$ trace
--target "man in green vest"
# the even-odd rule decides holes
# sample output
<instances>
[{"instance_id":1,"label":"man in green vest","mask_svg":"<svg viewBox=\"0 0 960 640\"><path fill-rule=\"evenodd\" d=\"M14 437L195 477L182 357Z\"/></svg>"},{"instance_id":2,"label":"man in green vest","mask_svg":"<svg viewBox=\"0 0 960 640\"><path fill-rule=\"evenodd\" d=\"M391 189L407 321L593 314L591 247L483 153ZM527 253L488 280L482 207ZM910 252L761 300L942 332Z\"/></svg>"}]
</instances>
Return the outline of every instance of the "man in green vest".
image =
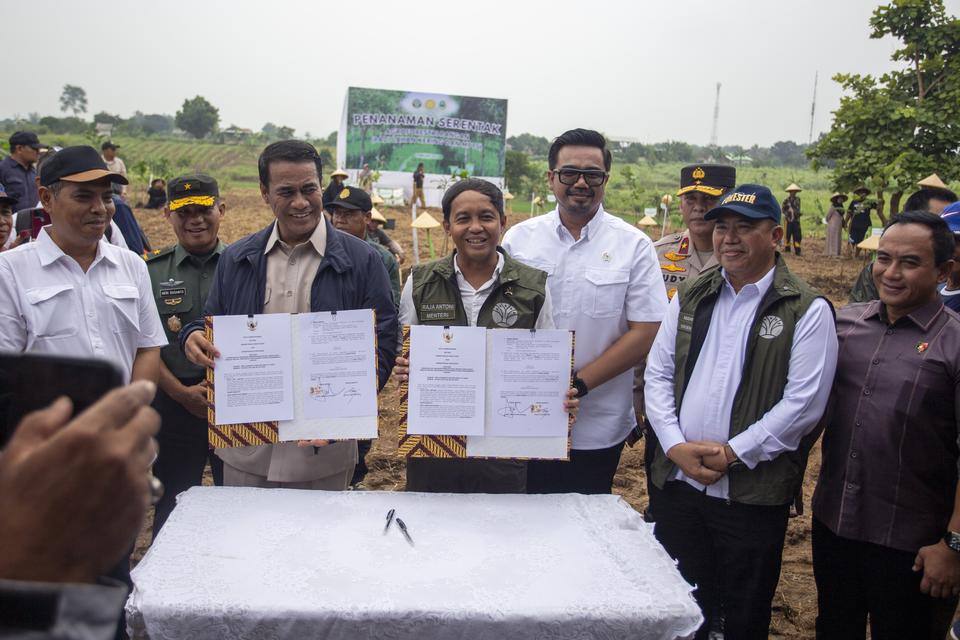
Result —
<instances>
[{"instance_id":1,"label":"man in green vest","mask_svg":"<svg viewBox=\"0 0 960 640\"><path fill-rule=\"evenodd\" d=\"M220 199L217 180L205 174L179 176L168 183L168 203L163 213L178 238L176 242L146 259L157 307L170 344L162 348L159 385L153 405L161 416L162 426L158 435L159 451L154 467L155 474L164 484L166 491L157 505L152 530L155 538L175 505L178 493L200 484L208 459L216 484L222 484L222 461L213 454L207 439L207 405L204 368L191 363L178 346L178 335L182 327L202 316L203 309L224 245L217 236L226 208Z\"/></svg>"},{"instance_id":2,"label":"man in green vest","mask_svg":"<svg viewBox=\"0 0 960 640\"><path fill-rule=\"evenodd\" d=\"M547 273L513 260L498 246L506 223L502 191L491 183L477 178L458 181L446 191L442 199L443 227L454 243L455 251L451 256L414 267L403 288L399 312L401 325L449 325L523 329L554 329L549 291L546 286ZM517 460L409 458L407 464L407 491L469 493L524 493L526 489L526 462ZM402 381L408 373L409 360L398 356L394 372ZM576 410L575 389L570 389L567 410Z\"/></svg>"},{"instance_id":3,"label":"man in green vest","mask_svg":"<svg viewBox=\"0 0 960 640\"><path fill-rule=\"evenodd\" d=\"M776 249L783 235L780 206L768 188L746 183L727 195L704 219L716 221L713 239L722 269L683 284L672 301L649 356L645 376L645 412L660 441L649 471L658 489L655 535L677 561L680 572L696 588L694 595L706 618L696 638L706 638L717 616L723 614L726 637L741 639L768 638L771 602L777 585L790 504L800 487L808 453L818 434L813 431L825 409L836 364L837 342L831 305L789 270Z\"/></svg>"}]
</instances>

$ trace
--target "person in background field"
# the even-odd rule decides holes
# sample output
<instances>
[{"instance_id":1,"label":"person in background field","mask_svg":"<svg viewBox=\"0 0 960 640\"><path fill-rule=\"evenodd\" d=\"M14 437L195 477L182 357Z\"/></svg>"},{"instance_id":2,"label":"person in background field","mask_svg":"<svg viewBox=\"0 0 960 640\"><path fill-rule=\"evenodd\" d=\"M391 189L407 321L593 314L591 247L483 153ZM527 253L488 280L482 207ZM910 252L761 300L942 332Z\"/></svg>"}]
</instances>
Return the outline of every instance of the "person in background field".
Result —
<instances>
[{"instance_id":1,"label":"person in background field","mask_svg":"<svg viewBox=\"0 0 960 640\"><path fill-rule=\"evenodd\" d=\"M371 218L367 223L368 236L367 240L385 247L395 256L399 264L403 264L405 256L404 252L400 244L393 239L383 230L382 225L386 224L386 218L378 211L375 208L372 212Z\"/></svg>"},{"instance_id":2,"label":"person in background field","mask_svg":"<svg viewBox=\"0 0 960 640\"><path fill-rule=\"evenodd\" d=\"M22 208L14 212L12 219L13 229L2 249L10 249L15 238L26 237L27 242L36 240L42 228L51 223L50 217L43 208L42 203L38 199L35 207ZM103 235L109 243L124 249L128 248L122 233L111 215L110 224ZM36 167L38 174L34 182L39 190L40 184L40 173L44 164L56 154L59 149L49 148L40 155Z\"/></svg>"},{"instance_id":3,"label":"person in background field","mask_svg":"<svg viewBox=\"0 0 960 640\"><path fill-rule=\"evenodd\" d=\"M106 141L101 145L102 157L109 170L126 178L127 176L127 170L124 161L118 157L116 151L120 147L111 141ZM125 200L127 185L118 182L113 184L114 193Z\"/></svg>"},{"instance_id":4,"label":"person in background field","mask_svg":"<svg viewBox=\"0 0 960 640\"><path fill-rule=\"evenodd\" d=\"M801 210L800 198L796 195L802 190L797 184L792 184L784 190L790 195L781 204L783 216L786 221L785 246L785 250L788 254L794 249L797 256L801 256L802 231L800 222Z\"/></svg>"},{"instance_id":5,"label":"person in background field","mask_svg":"<svg viewBox=\"0 0 960 640\"><path fill-rule=\"evenodd\" d=\"M177 237L177 243L146 259L158 311L170 343L161 350L159 389L153 404L163 420L158 438L159 452L154 468L155 475L167 488L157 505L153 523L154 540L175 505L177 495L191 487L201 485L205 466L209 460L215 484L223 485L223 462L209 449L207 435L207 407L205 369L188 361L177 344L179 333L183 326L201 317L218 262L226 246L217 237L227 207L220 199L217 181L208 175L194 174L174 178L169 184L169 204L163 213Z\"/></svg>"},{"instance_id":6,"label":"person in background field","mask_svg":"<svg viewBox=\"0 0 960 640\"><path fill-rule=\"evenodd\" d=\"M818 596L817 639L864 639L868 617L873 639L943 639L957 607L960 590L960 488L958 482L960 403L960 317L944 308L936 289L952 270L957 241L945 221L933 213L909 210L892 217L881 236L873 272L881 300L847 306L836 313L840 352L822 446L822 467L813 500L812 549Z\"/></svg>"},{"instance_id":7,"label":"person in background field","mask_svg":"<svg viewBox=\"0 0 960 640\"><path fill-rule=\"evenodd\" d=\"M38 201L38 190L36 184L36 178L37 172L35 167L41 151L47 146L41 144L36 134L28 131L18 131L11 135L9 139L10 154L0 162L0 184L4 185L6 193L15 199L20 207L29 207Z\"/></svg>"},{"instance_id":8,"label":"person in background field","mask_svg":"<svg viewBox=\"0 0 960 640\"><path fill-rule=\"evenodd\" d=\"M406 281L401 298L401 324L479 326L493 329L506 326L495 319L496 308L508 308L515 312L517 319L508 326L514 329L550 329L554 328L546 273L517 262L498 246L506 222L502 192L493 184L478 178L458 181L446 191L442 200L443 226L455 245L454 254L429 263L415 266ZM406 491L458 493L524 493L527 489L527 463L519 460L408 458ZM409 360L398 356L395 371L402 381L408 374ZM575 388L568 392L568 410L576 409ZM424 309L450 309L449 313L431 311L426 315Z\"/></svg>"},{"instance_id":9,"label":"person in background field","mask_svg":"<svg viewBox=\"0 0 960 640\"><path fill-rule=\"evenodd\" d=\"M940 214L946 206L958 199L955 193L945 188L924 186L924 187L910 195L904 205L903 211L926 211L936 214ZM879 299L879 294L874 281L873 272L873 261L867 263L856 279L849 296L849 303L866 302Z\"/></svg>"},{"instance_id":10,"label":"person in background field","mask_svg":"<svg viewBox=\"0 0 960 640\"><path fill-rule=\"evenodd\" d=\"M126 584L102 576L109 568L126 557L140 530L153 493L147 470L155 450L152 439L159 426L159 417L148 406L156 387L145 380L111 392L85 411L71 418L74 406L63 396L48 407L24 416L0 458L0 607L0 637L27 640L46 638L105 640L123 635L117 624L127 596Z\"/></svg>"},{"instance_id":11,"label":"person in background field","mask_svg":"<svg viewBox=\"0 0 960 640\"><path fill-rule=\"evenodd\" d=\"M323 214L321 158L312 144L287 139L267 146L258 160L261 196L277 220L263 229L232 244L222 254L202 315L207 316L373 309L376 314L378 380L381 389L389 379L397 349L397 314L381 257L368 243L335 230ZM357 462L356 440L336 441L315 440L215 450L224 463L224 484L232 486L280 487L310 489L346 490ZM220 351L204 336L202 317L182 328L179 341L191 363L213 368Z\"/></svg>"},{"instance_id":12,"label":"person in background field","mask_svg":"<svg viewBox=\"0 0 960 640\"><path fill-rule=\"evenodd\" d=\"M866 200L870 192L868 188L861 185L854 190L854 198L848 207L846 224L849 234L848 242L854 257L859 257L861 250L856 246L862 241L871 227L871 221L870 212L877 207L876 202Z\"/></svg>"},{"instance_id":13,"label":"person in background field","mask_svg":"<svg viewBox=\"0 0 960 640\"><path fill-rule=\"evenodd\" d=\"M146 255L151 249L149 241L129 205L119 196L114 193L114 207L115 211L112 220L120 230L128 249L141 256Z\"/></svg>"},{"instance_id":14,"label":"person in background field","mask_svg":"<svg viewBox=\"0 0 960 640\"><path fill-rule=\"evenodd\" d=\"M954 264L940 293L944 306L960 314L960 202L954 202L943 209L941 216L948 225L956 242L956 246L953 258Z\"/></svg>"},{"instance_id":15,"label":"person in background field","mask_svg":"<svg viewBox=\"0 0 960 640\"><path fill-rule=\"evenodd\" d=\"M646 234L605 211L602 203L612 161L604 136L593 130L575 129L561 135L552 143L548 156L548 181L558 203L555 211L523 221L508 229L501 244L507 256L549 274L547 283L553 303L553 320L558 329L576 330L575 383L581 402L577 421L572 430L572 448L569 461L530 461L528 465L528 493L610 493L624 442L637 425L632 399L633 368L644 360L666 309L667 297L653 244Z\"/></svg>"},{"instance_id":16,"label":"person in background field","mask_svg":"<svg viewBox=\"0 0 960 640\"><path fill-rule=\"evenodd\" d=\"M158 209L163 208L167 201L166 186L164 179L156 178L151 182L151 186L148 190L148 201L144 207L148 209Z\"/></svg>"},{"instance_id":17,"label":"person in background field","mask_svg":"<svg viewBox=\"0 0 960 640\"><path fill-rule=\"evenodd\" d=\"M10 238L13 231L13 207L16 202L16 199L6 194L1 184L0 186L0 251L3 251L8 239L10 240L10 248L18 246L24 242L30 241L28 234Z\"/></svg>"},{"instance_id":18,"label":"person in background field","mask_svg":"<svg viewBox=\"0 0 960 640\"><path fill-rule=\"evenodd\" d=\"M369 194L372 190L373 186L373 173L368 163L364 163L358 174L358 186Z\"/></svg>"},{"instance_id":19,"label":"person in background field","mask_svg":"<svg viewBox=\"0 0 960 640\"><path fill-rule=\"evenodd\" d=\"M649 470L659 491L655 508L655 536L678 562L680 572L696 589L693 594L706 619L695 637L705 639L722 613L726 638L765 640L768 636L772 602L779 576L789 510L802 482L807 456L818 434L814 430L826 406L836 360L837 345L831 305L791 272L776 249L782 233L780 208L772 193L765 186L745 184L726 196L705 218L716 221L713 243L722 267L682 286L673 298L647 361L645 377L646 414L660 442Z\"/></svg>"},{"instance_id":20,"label":"person in background field","mask_svg":"<svg viewBox=\"0 0 960 640\"><path fill-rule=\"evenodd\" d=\"M826 216L827 225L824 256L840 256L842 252L842 234L844 227L844 222L843 203L847 198L846 194L834 193L829 200L831 204Z\"/></svg>"},{"instance_id":21,"label":"person in background field","mask_svg":"<svg viewBox=\"0 0 960 640\"><path fill-rule=\"evenodd\" d=\"M348 176L347 172L341 169L337 169L331 173L331 180L327 187L323 192L322 196L322 200L324 208L335 199L338 193L342 190L345 180Z\"/></svg>"},{"instance_id":22,"label":"person in background field","mask_svg":"<svg viewBox=\"0 0 960 640\"><path fill-rule=\"evenodd\" d=\"M415 201L419 201L421 209L426 207L423 188L424 186L424 179L425 175L424 166L422 162L418 164L416 169L412 176L413 184L413 191L411 199L411 206Z\"/></svg>"}]
</instances>

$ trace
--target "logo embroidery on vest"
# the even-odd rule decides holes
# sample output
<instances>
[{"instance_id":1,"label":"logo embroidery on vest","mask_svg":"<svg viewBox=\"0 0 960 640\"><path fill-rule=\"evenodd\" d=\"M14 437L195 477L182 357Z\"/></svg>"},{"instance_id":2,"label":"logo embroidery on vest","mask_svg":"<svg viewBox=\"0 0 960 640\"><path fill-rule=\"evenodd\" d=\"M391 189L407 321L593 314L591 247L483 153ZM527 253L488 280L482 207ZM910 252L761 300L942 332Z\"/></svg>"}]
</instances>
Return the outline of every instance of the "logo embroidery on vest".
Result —
<instances>
[{"instance_id":1,"label":"logo embroidery on vest","mask_svg":"<svg viewBox=\"0 0 960 640\"><path fill-rule=\"evenodd\" d=\"M761 321L759 332L759 337L766 339L773 339L777 337L782 333L784 326L783 320L776 316L770 315L764 317Z\"/></svg>"},{"instance_id":2,"label":"logo embroidery on vest","mask_svg":"<svg viewBox=\"0 0 960 640\"><path fill-rule=\"evenodd\" d=\"M493 306L492 313L492 318L495 324L500 327L508 328L514 325L517 321L519 317L518 311L509 303L501 302Z\"/></svg>"}]
</instances>

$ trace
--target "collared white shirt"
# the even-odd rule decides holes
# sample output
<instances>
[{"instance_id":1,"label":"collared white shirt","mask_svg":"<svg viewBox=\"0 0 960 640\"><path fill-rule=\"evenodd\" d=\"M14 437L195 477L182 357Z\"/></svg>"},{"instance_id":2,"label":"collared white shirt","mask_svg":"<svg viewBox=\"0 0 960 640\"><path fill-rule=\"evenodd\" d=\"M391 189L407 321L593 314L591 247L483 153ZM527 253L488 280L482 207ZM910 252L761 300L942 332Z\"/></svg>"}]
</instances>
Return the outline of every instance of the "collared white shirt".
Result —
<instances>
[{"instance_id":1,"label":"collared white shirt","mask_svg":"<svg viewBox=\"0 0 960 640\"><path fill-rule=\"evenodd\" d=\"M577 241L563 225L557 210L524 221L508 229L502 241L503 248L513 258L548 273L547 285L552 298L553 316L556 327L575 331L575 368L580 369L601 355L628 330L628 322L660 322L666 310L667 298L656 254L651 241L643 232L600 208L581 233ZM580 411L573 429L572 448L584 450L606 448L621 443L636 423L632 401L633 368L588 392L580 401Z\"/></svg>"},{"instance_id":2,"label":"collared white shirt","mask_svg":"<svg viewBox=\"0 0 960 640\"><path fill-rule=\"evenodd\" d=\"M311 308L312 285L325 253L327 240L325 220L321 217L318 224L307 241L292 246L279 237L279 224L275 223L264 249L264 253L267 257L266 270L264 313L286 313L309 312Z\"/></svg>"},{"instance_id":3,"label":"collared white shirt","mask_svg":"<svg viewBox=\"0 0 960 640\"><path fill-rule=\"evenodd\" d=\"M95 259L86 272L53 241L44 227L35 241L0 254L0 351L32 352L84 357L97 357L110 360L122 370L125 383L130 381L137 349L166 346L167 340L159 318L146 265L142 258L127 250L118 248L101 239Z\"/></svg>"},{"instance_id":4,"label":"collared white shirt","mask_svg":"<svg viewBox=\"0 0 960 640\"><path fill-rule=\"evenodd\" d=\"M759 462L772 460L783 453L796 450L802 438L815 427L826 407L836 367L838 346L834 318L826 301L817 298L797 322L792 344L787 383L781 400L760 419L734 438L728 437L734 399L742 378L746 347L753 322L761 302L774 280L775 268L757 282L745 285L736 293L723 272L724 284L712 313L710 326L685 392L678 420L674 392L675 351L680 297L674 296L647 360L644 391L646 413L665 452L679 443L704 440L729 444L740 460L752 470ZM705 489L708 496L727 498L729 487L727 475ZM700 491L705 486L687 477L678 469L672 479L683 480Z\"/></svg>"},{"instance_id":5,"label":"collared white shirt","mask_svg":"<svg viewBox=\"0 0 960 640\"><path fill-rule=\"evenodd\" d=\"M490 279L476 289L465 279L455 256L454 263L455 271L461 300L469 322L469 326L476 326L481 309L493 291L498 282L504 263L504 256L498 252L498 262ZM408 277L402 290L399 314L399 321L401 325L415 325L420 323L412 295L412 277ZM555 327L552 316L551 299L548 287L545 291L544 301L535 323L535 329L551 329Z\"/></svg>"}]
</instances>

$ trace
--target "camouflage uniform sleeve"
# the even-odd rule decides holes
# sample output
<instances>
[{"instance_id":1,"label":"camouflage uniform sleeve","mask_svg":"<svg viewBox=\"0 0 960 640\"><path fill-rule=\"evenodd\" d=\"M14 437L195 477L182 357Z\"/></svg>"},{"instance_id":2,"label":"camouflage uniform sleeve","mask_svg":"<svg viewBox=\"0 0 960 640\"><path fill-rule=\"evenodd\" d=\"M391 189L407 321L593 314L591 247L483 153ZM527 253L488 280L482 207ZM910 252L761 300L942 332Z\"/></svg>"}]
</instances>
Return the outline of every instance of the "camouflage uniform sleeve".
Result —
<instances>
[{"instance_id":1,"label":"camouflage uniform sleeve","mask_svg":"<svg viewBox=\"0 0 960 640\"><path fill-rule=\"evenodd\" d=\"M864 268L858 276L851 290L849 297L849 303L856 303L867 302L879 299L879 295L872 276L872 269L873 263L871 260Z\"/></svg>"}]
</instances>

